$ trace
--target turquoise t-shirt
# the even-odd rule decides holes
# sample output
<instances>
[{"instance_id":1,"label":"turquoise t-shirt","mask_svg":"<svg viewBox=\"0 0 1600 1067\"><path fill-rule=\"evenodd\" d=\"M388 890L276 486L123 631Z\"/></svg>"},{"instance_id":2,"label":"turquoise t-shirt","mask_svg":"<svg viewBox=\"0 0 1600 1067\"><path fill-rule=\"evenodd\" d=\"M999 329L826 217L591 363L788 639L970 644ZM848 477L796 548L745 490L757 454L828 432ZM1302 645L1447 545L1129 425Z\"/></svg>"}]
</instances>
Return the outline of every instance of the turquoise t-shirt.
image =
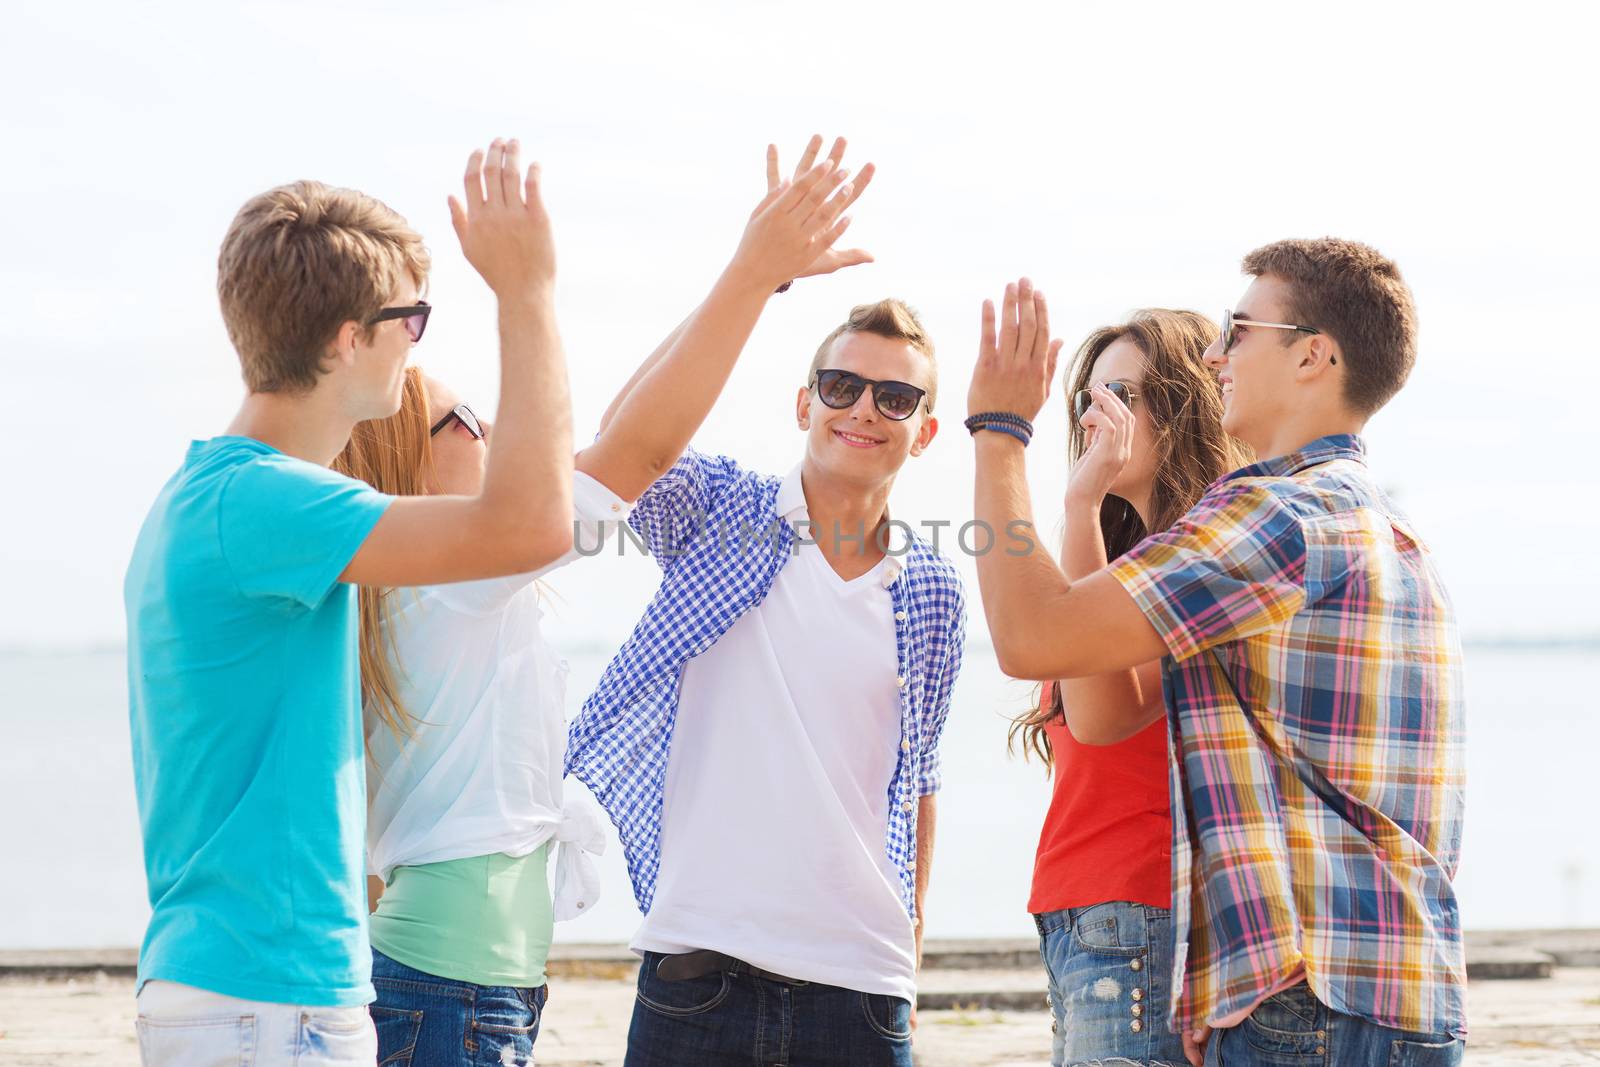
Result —
<instances>
[{"instance_id":1,"label":"turquoise t-shirt","mask_svg":"<svg viewBox=\"0 0 1600 1067\"><path fill-rule=\"evenodd\" d=\"M391 500L358 482L241 436L192 443L183 466L161 491L140 532L125 580L132 749L152 916L140 953L139 980L169 980L240 998L315 1006L355 1006L373 1000L364 882L365 770L360 706L355 587L337 580Z\"/></svg>"}]
</instances>

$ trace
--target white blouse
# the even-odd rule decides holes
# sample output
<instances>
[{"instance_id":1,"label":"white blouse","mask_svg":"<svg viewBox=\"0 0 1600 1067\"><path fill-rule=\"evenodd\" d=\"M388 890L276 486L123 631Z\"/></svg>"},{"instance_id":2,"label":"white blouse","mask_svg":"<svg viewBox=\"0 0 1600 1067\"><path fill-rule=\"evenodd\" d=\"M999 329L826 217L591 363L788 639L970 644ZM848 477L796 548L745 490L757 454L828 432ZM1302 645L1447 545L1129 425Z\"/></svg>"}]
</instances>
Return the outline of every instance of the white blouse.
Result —
<instances>
[{"instance_id":1,"label":"white blouse","mask_svg":"<svg viewBox=\"0 0 1600 1067\"><path fill-rule=\"evenodd\" d=\"M577 545L566 556L537 572L510 577L394 590L388 601L392 661L400 704L415 724L411 735L397 737L369 709L366 716L369 806L367 840L369 870L387 880L394 868L500 853L515 857L529 854L553 838L559 843L555 865L554 916L562 921L592 908L600 885L593 857L603 852L607 835L601 811L584 793L563 799L562 782L566 735L564 705L567 665L546 643L540 631L540 593L534 579L578 558ZM589 552L627 517L629 506L597 481L578 471L574 476L575 540Z\"/></svg>"}]
</instances>

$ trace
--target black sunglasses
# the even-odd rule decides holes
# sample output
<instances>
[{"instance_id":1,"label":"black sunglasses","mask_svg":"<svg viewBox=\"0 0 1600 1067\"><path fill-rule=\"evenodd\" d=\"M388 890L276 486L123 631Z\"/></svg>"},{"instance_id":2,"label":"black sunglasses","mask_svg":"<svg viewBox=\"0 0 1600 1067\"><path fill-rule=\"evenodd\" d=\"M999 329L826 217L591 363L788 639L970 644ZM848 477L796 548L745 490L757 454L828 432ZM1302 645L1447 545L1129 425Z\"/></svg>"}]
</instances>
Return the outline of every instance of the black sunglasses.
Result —
<instances>
[{"instance_id":1,"label":"black sunglasses","mask_svg":"<svg viewBox=\"0 0 1600 1067\"><path fill-rule=\"evenodd\" d=\"M1236 336L1235 325L1297 331L1313 335L1318 334L1322 331L1306 326L1237 318L1231 310L1225 310L1222 316L1221 337L1223 354L1232 348Z\"/></svg>"},{"instance_id":2,"label":"black sunglasses","mask_svg":"<svg viewBox=\"0 0 1600 1067\"><path fill-rule=\"evenodd\" d=\"M926 395L926 391L908 383L897 381L873 381L844 370L827 369L818 372L812 384L816 388L819 399L827 406L834 409L848 409L856 403L865 388L871 386L874 403L878 411L890 420L903 421L911 416Z\"/></svg>"},{"instance_id":3,"label":"black sunglasses","mask_svg":"<svg viewBox=\"0 0 1600 1067\"><path fill-rule=\"evenodd\" d=\"M420 342L426 327L431 309L428 302L419 300L417 304L409 306L385 308L367 322L368 327L392 319L402 319L405 327L413 343Z\"/></svg>"},{"instance_id":4,"label":"black sunglasses","mask_svg":"<svg viewBox=\"0 0 1600 1067\"><path fill-rule=\"evenodd\" d=\"M458 421L475 439L483 440L486 435L475 413L464 403L457 405L434 424L430 430L430 437L436 435L453 420Z\"/></svg>"},{"instance_id":5,"label":"black sunglasses","mask_svg":"<svg viewBox=\"0 0 1600 1067\"><path fill-rule=\"evenodd\" d=\"M1103 383L1103 387L1125 405L1130 406L1140 397L1128 384L1121 381L1114 380ZM1073 405L1074 418L1080 421L1093 404L1094 398L1091 389L1081 389L1074 394Z\"/></svg>"}]
</instances>

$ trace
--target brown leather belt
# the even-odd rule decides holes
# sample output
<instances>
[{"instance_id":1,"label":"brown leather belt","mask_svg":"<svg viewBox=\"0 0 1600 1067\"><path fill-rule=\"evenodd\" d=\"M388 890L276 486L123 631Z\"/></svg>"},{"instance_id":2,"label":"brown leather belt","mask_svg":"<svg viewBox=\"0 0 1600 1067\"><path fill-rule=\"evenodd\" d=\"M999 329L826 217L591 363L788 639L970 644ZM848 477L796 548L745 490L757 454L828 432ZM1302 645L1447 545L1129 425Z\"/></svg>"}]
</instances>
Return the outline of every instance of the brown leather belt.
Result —
<instances>
[{"instance_id":1,"label":"brown leather belt","mask_svg":"<svg viewBox=\"0 0 1600 1067\"><path fill-rule=\"evenodd\" d=\"M742 973L772 981L794 985L804 985L809 983L759 968L720 952L709 950L697 950L687 953L663 956L656 968L656 977L666 981L679 981L702 977L720 971L737 974Z\"/></svg>"}]
</instances>

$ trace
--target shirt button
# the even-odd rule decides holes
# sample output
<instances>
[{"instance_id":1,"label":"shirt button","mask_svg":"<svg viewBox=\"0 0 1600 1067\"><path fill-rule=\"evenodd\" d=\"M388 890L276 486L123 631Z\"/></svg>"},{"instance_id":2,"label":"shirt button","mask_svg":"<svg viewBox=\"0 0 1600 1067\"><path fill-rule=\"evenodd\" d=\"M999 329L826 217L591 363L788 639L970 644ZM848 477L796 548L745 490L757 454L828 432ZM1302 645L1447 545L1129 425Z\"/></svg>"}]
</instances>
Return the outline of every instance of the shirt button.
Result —
<instances>
[{"instance_id":1,"label":"shirt button","mask_svg":"<svg viewBox=\"0 0 1600 1067\"><path fill-rule=\"evenodd\" d=\"M907 617L907 613L903 610L899 610L894 613L894 618L898 621L905 621Z\"/></svg>"},{"instance_id":2,"label":"shirt button","mask_svg":"<svg viewBox=\"0 0 1600 1067\"><path fill-rule=\"evenodd\" d=\"M902 688L906 685L906 678L902 675L896 676L896 686Z\"/></svg>"},{"instance_id":3,"label":"shirt button","mask_svg":"<svg viewBox=\"0 0 1600 1067\"><path fill-rule=\"evenodd\" d=\"M610 507L611 512L617 512L621 510L621 505L614 503Z\"/></svg>"},{"instance_id":4,"label":"shirt button","mask_svg":"<svg viewBox=\"0 0 1600 1067\"><path fill-rule=\"evenodd\" d=\"M902 740L900 747L902 751L909 752L911 748L910 742L907 740Z\"/></svg>"},{"instance_id":5,"label":"shirt button","mask_svg":"<svg viewBox=\"0 0 1600 1067\"><path fill-rule=\"evenodd\" d=\"M581 910L586 906L584 901L580 901L576 902L576 907Z\"/></svg>"},{"instance_id":6,"label":"shirt button","mask_svg":"<svg viewBox=\"0 0 1600 1067\"><path fill-rule=\"evenodd\" d=\"M907 801L902 803L902 811L905 813L910 813L913 809L913 805L911 801Z\"/></svg>"}]
</instances>

